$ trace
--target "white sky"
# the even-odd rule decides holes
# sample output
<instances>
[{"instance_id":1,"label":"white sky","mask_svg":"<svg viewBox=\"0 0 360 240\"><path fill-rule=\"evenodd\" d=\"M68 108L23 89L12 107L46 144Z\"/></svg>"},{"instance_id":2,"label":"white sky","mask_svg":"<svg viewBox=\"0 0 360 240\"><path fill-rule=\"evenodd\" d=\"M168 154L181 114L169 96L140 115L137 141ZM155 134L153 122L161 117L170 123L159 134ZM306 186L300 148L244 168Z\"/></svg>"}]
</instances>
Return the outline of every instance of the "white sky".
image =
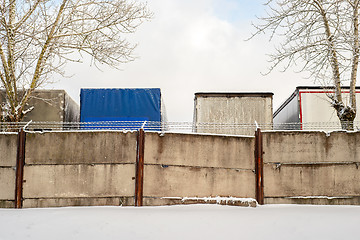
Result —
<instances>
[{"instance_id":1,"label":"white sky","mask_svg":"<svg viewBox=\"0 0 360 240\"><path fill-rule=\"evenodd\" d=\"M267 36L259 36L249 41L244 40L250 37L254 29L251 25L251 21L256 21L255 15L259 16L264 14L263 0L151 0L148 4L155 15L153 20L145 23L139 28L137 33L130 37L134 42L139 44L136 50L136 55L140 57L134 62L124 64L121 71L104 67L102 72L88 63L80 64L69 64L66 69L67 74L74 76L63 79L56 77L57 83L46 87L64 89L79 103L80 88L161 88L164 101L169 121L192 121L194 93L207 91L222 92L240 92L249 91L274 92L274 111L291 94L297 85L312 85L311 81L292 71L284 73L277 70L268 75L264 76L260 72L266 72L269 65L266 54L273 50L273 43L269 43Z\"/></svg>"}]
</instances>

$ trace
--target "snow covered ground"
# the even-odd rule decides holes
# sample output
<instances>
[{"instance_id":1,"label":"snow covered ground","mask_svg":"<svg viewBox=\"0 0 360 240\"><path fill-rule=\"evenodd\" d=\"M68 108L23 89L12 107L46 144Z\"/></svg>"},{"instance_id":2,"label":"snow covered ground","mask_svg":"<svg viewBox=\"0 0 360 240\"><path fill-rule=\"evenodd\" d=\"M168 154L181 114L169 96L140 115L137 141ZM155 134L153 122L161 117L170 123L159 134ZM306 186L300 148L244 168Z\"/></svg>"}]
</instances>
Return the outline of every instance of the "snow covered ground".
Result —
<instances>
[{"instance_id":1,"label":"snow covered ground","mask_svg":"<svg viewBox=\"0 0 360 240\"><path fill-rule=\"evenodd\" d=\"M0 209L0 240L49 239L75 239L79 240L100 239L121 239L125 240L136 239L149 239L153 240L166 239L207 239L274 239L279 240L284 239L288 240L305 239L359 239L360 206L320 206L298 205L270 205L260 206L256 208L214 205L183 205L179 206L147 207L136 208L132 207L77 207L33 209Z\"/></svg>"}]
</instances>

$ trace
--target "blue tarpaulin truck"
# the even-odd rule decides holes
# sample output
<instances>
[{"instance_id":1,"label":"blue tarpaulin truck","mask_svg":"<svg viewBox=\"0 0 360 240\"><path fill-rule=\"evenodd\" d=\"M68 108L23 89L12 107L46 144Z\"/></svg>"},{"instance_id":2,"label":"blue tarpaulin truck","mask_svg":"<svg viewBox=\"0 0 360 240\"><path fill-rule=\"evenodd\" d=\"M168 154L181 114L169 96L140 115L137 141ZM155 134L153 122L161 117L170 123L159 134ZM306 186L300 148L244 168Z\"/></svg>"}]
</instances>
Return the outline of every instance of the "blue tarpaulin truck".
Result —
<instances>
[{"instance_id":1,"label":"blue tarpaulin truck","mask_svg":"<svg viewBox=\"0 0 360 240\"><path fill-rule=\"evenodd\" d=\"M91 122L93 124L86 126L90 128L100 127L105 128L109 128L109 125L117 129L121 128L132 129L137 129L143 126L148 127L155 122L155 126L153 130L159 130L159 128L162 118L161 92L159 88L140 88L136 89L81 89L80 98L80 121L83 123L87 123Z\"/></svg>"}]
</instances>

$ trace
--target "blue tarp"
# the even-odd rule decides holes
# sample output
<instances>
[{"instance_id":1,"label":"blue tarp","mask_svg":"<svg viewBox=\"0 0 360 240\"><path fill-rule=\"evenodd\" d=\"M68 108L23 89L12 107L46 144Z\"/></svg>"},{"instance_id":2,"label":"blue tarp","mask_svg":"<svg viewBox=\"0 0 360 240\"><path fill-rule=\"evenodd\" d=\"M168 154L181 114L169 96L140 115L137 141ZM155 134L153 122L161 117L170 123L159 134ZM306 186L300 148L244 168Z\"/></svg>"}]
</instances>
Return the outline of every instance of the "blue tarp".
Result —
<instances>
[{"instance_id":1,"label":"blue tarp","mask_svg":"<svg viewBox=\"0 0 360 240\"><path fill-rule=\"evenodd\" d=\"M154 121L161 122L161 93L159 88L143 88L141 89L81 89L80 98L80 118L81 122L91 122L114 121L128 121L133 122L142 121Z\"/></svg>"}]
</instances>

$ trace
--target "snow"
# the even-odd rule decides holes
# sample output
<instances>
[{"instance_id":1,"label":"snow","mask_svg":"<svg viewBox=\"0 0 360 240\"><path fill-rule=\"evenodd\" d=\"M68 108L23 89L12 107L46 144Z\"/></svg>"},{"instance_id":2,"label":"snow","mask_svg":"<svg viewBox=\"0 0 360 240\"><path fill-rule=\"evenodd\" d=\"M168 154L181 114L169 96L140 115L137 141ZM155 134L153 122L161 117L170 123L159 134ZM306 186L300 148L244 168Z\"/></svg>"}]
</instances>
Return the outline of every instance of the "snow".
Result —
<instances>
[{"instance_id":1,"label":"snow","mask_svg":"<svg viewBox=\"0 0 360 240\"><path fill-rule=\"evenodd\" d=\"M349 199L353 197L349 196L336 196L332 197L328 196L295 196L293 197L288 197L286 198L295 199L330 199L328 200L335 199L340 199L349 198Z\"/></svg>"},{"instance_id":2,"label":"snow","mask_svg":"<svg viewBox=\"0 0 360 240\"><path fill-rule=\"evenodd\" d=\"M0 135L16 135L19 133L15 132L4 132L0 131Z\"/></svg>"},{"instance_id":3,"label":"snow","mask_svg":"<svg viewBox=\"0 0 360 240\"><path fill-rule=\"evenodd\" d=\"M258 205L257 201L253 198L249 198L227 197L223 197L217 196L215 197L162 197L162 199L182 200L181 201L182 203L189 204L216 204L236 206L244 206L255 207Z\"/></svg>"},{"instance_id":4,"label":"snow","mask_svg":"<svg viewBox=\"0 0 360 240\"><path fill-rule=\"evenodd\" d=\"M360 221L360 206L321 206L299 205L267 205L254 208L216 205L180 205L176 206L148 207L78 207L31 209L0 209L0 239L22 240L27 239L50 239L54 240L73 239L81 240L100 239L147 239L151 240L172 239L266 239L286 240L321 239L358 239L358 225Z\"/></svg>"},{"instance_id":5,"label":"snow","mask_svg":"<svg viewBox=\"0 0 360 240\"><path fill-rule=\"evenodd\" d=\"M189 129L183 129L183 132L178 129L172 129L167 132L153 131L151 132L157 132L161 135L159 136L164 136L169 133L170 134L183 134L190 135L207 136L216 136L229 137L233 137L250 138L254 138L254 136L246 135L227 134L218 133L214 133L196 132L189 132Z\"/></svg>"},{"instance_id":6,"label":"snow","mask_svg":"<svg viewBox=\"0 0 360 240\"><path fill-rule=\"evenodd\" d=\"M202 198L196 197L186 197L182 198L182 202L184 202L188 200L194 200L196 201L201 200L205 202L209 202L214 201L218 204L222 203L223 202L227 204L229 203L238 202L250 204L252 202L256 202L256 200L252 198L245 198L227 197L222 197L218 196L216 197L206 197Z\"/></svg>"},{"instance_id":7,"label":"snow","mask_svg":"<svg viewBox=\"0 0 360 240\"><path fill-rule=\"evenodd\" d=\"M31 106L30 108L24 111L22 111L23 115L25 115L30 112L34 109L34 106Z\"/></svg>"},{"instance_id":8,"label":"snow","mask_svg":"<svg viewBox=\"0 0 360 240\"><path fill-rule=\"evenodd\" d=\"M23 128L23 129L27 128L32 121L31 119L29 122L27 122Z\"/></svg>"},{"instance_id":9,"label":"snow","mask_svg":"<svg viewBox=\"0 0 360 240\"><path fill-rule=\"evenodd\" d=\"M341 129L331 130L332 129L326 130L319 130L313 129L315 130L311 130L305 129L307 130L262 130L262 133L299 133L324 133L328 138L333 133L343 132L344 133L350 133L359 132L360 130L345 130ZM304 126L306 124L305 122Z\"/></svg>"}]
</instances>

